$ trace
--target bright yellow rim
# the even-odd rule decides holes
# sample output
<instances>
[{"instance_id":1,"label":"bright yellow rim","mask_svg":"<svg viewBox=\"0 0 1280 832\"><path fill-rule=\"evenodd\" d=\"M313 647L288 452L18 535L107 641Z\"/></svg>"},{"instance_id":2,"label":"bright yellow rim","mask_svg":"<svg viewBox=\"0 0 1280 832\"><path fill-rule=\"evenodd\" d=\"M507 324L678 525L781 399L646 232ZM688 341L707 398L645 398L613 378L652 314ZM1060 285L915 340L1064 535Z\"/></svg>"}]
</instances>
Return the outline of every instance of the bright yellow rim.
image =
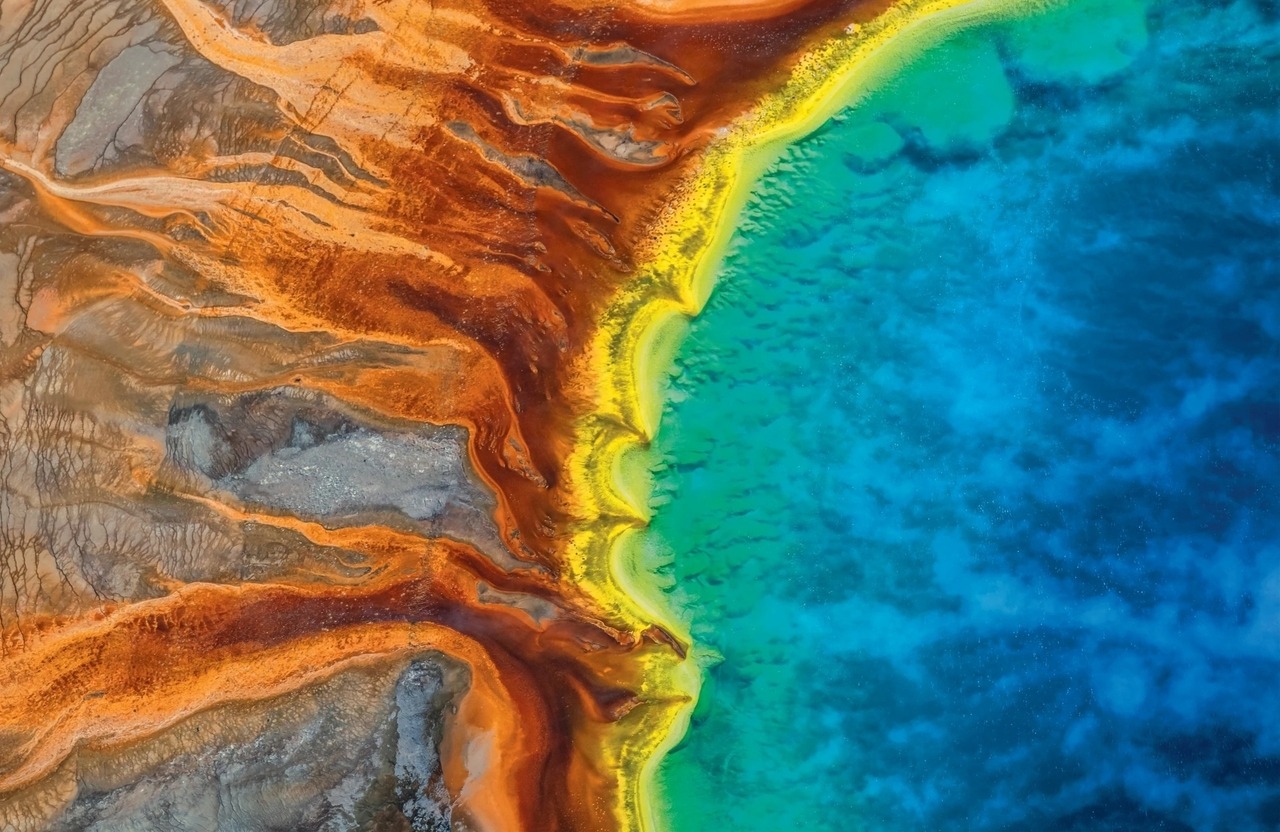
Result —
<instances>
[{"instance_id":1,"label":"bright yellow rim","mask_svg":"<svg viewBox=\"0 0 1280 832\"><path fill-rule=\"evenodd\" d=\"M932 45L962 29L1059 5L1055 0L904 0L871 22L848 30L804 56L781 89L763 99L706 152L696 173L684 183L657 224L641 259L643 265L602 316L583 372L596 383L596 409L576 424L576 444L568 462L569 487L580 503L581 519L567 548L567 576L619 622L639 632L655 622L690 644L689 626L671 610L644 567L641 551L651 489L647 446L657 433L663 405L663 384L688 321L700 312L712 291L716 269L756 180L787 146L815 130L839 110L856 103L880 81ZM604 756L620 779L616 812L620 830L655 832L663 827L654 795L654 778L663 757L684 736L701 684L697 644L690 658L680 662L670 651L652 651L644 658L642 699L657 703L635 710L620 724Z\"/></svg>"}]
</instances>

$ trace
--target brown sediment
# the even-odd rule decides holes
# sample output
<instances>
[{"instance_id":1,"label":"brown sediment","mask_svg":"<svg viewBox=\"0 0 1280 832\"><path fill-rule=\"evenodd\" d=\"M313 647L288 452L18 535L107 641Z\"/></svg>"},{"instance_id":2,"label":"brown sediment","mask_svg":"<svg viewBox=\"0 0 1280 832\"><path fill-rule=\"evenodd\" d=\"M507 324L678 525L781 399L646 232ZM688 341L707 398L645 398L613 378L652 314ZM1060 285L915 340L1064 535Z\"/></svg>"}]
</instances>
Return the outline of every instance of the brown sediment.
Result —
<instances>
[{"instance_id":1,"label":"brown sediment","mask_svg":"<svg viewBox=\"0 0 1280 832\"><path fill-rule=\"evenodd\" d=\"M251 4L172 0L78 3L0 0L0 680L0 825L40 829L76 797L63 785L28 801L80 754L129 748L211 708L290 696L354 666L422 653L444 653L468 670L441 743L444 779L461 825L480 830L610 829L634 824L616 815L618 782L607 746L614 723L650 703L641 694L646 657L687 650L670 632L613 621L598 599L563 579L568 529L580 516L563 474L577 419L594 404L586 354L601 313L633 271L648 229L708 145L814 42L884 10L884 0L657 0L632 4L389 0ZM477 528L463 486L367 498L340 482L361 459L349 443L386 441L403 450L441 424L467 429L466 460L496 501L488 511L512 559L460 541ZM323 445L314 494L268 506L245 483L304 476L288 461ZM288 445L283 421L327 428L329 435ZM247 396L271 396L272 408L236 407ZM264 420L222 425L232 412ZM207 463L215 443L228 465Z\"/></svg>"},{"instance_id":2,"label":"brown sediment","mask_svg":"<svg viewBox=\"0 0 1280 832\"><path fill-rule=\"evenodd\" d=\"M571 733L568 709L550 697L544 668L554 668L583 698L592 719L607 720L626 691L585 681L602 668L624 668L626 648L589 626L567 621L551 623L545 632L525 625L512 610L477 615L465 593L432 576L412 576L340 593L304 587L188 585L165 597L93 616L89 621L65 624L5 663L0 708L9 726L24 726L19 763L5 774L0 789L26 787L57 767L77 748L102 750L125 745L158 732L197 711L233 701L278 697L341 671L355 663L379 661L406 652L441 651L469 669L470 685L460 695L444 751L446 781L479 829L541 828L550 816L560 825L574 819L575 807L561 804L562 796L544 792L549 764L569 753L563 742ZM613 658L580 661L583 641Z\"/></svg>"}]
</instances>

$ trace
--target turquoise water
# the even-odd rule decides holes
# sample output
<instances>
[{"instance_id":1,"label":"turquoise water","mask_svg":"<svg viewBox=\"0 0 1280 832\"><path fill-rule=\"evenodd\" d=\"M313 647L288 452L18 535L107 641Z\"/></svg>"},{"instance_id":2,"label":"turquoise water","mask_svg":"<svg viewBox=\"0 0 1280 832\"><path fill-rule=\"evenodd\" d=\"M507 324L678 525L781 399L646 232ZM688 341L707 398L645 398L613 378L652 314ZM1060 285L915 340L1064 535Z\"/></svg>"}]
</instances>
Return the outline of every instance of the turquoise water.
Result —
<instances>
[{"instance_id":1,"label":"turquoise water","mask_svg":"<svg viewBox=\"0 0 1280 832\"><path fill-rule=\"evenodd\" d=\"M757 187L711 302L682 347L661 432L653 548L709 664L706 688L687 737L664 765L661 783L677 830L1280 830L1280 493L1280 7L1270 0L1078 3L1061 12L964 33L915 62L890 85L791 149Z\"/></svg>"}]
</instances>

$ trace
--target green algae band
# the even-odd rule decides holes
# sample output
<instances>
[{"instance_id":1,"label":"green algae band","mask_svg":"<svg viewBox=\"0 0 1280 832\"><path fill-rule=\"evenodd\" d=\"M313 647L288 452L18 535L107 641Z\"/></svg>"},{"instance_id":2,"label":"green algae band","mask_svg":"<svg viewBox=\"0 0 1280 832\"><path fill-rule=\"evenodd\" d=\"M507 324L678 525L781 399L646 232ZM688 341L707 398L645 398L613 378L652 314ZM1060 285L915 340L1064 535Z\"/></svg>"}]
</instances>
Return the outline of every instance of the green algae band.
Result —
<instances>
[{"instance_id":1,"label":"green algae band","mask_svg":"<svg viewBox=\"0 0 1280 832\"><path fill-rule=\"evenodd\" d=\"M716 213L738 230L707 241L713 256L682 297L711 298L689 326L666 384L667 405L651 449L651 526L630 548L690 637L703 680L685 735L660 765L655 792L668 830L1268 830L1280 827L1280 740L1273 713L1280 682L1280 512L1275 401L1280 401L1280 144L1274 93L1280 59L1280 12L1269 2L1075 1L957 18L896 59L831 81L817 120L795 119L771 132L791 145L755 145L724 157L754 182L748 198L722 175ZM794 88L774 104L794 107Z\"/></svg>"},{"instance_id":2,"label":"green algae band","mask_svg":"<svg viewBox=\"0 0 1280 832\"><path fill-rule=\"evenodd\" d=\"M716 660L715 650L691 637L689 617L669 604L671 554L664 541L642 532L653 512L640 498L652 492L652 467L661 465L652 452L668 387L663 381L690 318L701 310L711 291L714 270L754 179L789 143L817 128L843 104L947 34L1009 13L1024 3L981 0L924 0L897 3L863 27L853 26L800 59L787 83L738 120L700 160L698 169L658 221L657 231L640 268L603 314L596 336L590 370L597 381L596 410L577 424L575 448L569 460L569 490L582 500L579 525L569 548L566 577L603 605L613 618L675 642L680 649L641 659L644 682L637 694L650 705L623 723L621 737L607 750L606 761L629 787L619 798L619 814L632 828L657 829L667 824L653 778L666 753L683 736L697 702L705 668ZM761 595L755 591L739 596L747 604ZM694 642L691 655L683 647Z\"/></svg>"}]
</instances>

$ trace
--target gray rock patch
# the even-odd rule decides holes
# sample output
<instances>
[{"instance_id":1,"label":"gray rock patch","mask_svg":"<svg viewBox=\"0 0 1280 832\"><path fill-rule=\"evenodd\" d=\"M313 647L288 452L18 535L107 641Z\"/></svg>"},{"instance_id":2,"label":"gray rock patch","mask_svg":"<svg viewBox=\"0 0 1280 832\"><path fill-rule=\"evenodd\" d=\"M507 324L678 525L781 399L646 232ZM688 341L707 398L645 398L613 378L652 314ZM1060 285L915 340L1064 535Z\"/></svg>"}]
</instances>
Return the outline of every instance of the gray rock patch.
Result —
<instances>
[{"instance_id":1,"label":"gray rock patch","mask_svg":"<svg viewBox=\"0 0 1280 832\"><path fill-rule=\"evenodd\" d=\"M372 423L354 413L345 412L322 399L281 388L227 400L208 399L172 410L166 436L168 463L186 475L197 475L187 487L221 492L243 503L275 514L285 513L334 527L377 523L428 537L448 537L474 546L506 569L521 565L502 541L492 515L498 501L473 471L468 458L466 430L454 426L425 426L411 431Z\"/></svg>"},{"instance_id":2,"label":"gray rock patch","mask_svg":"<svg viewBox=\"0 0 1280 832\"><path fill-rule=\"evenodd\" d=\"M361 429L316 442L303 425L291 445L257 459L244 472L219 482L245 500L284 509L295 514L337 518L379 508L393 508L412 520L422 521L440 516L458 491L465 498L476 498L465 486L469 478L460 444L450 435L383 435Z\"/></svg>"},{"instance_id":3,"label":"gray rock patch","mask_svg":"<svg viewBox=\"0 0 1280 832\"><path fill-rule=\"evenodd\" d=\"M448 662L427 655L399 667L350 670L320 684L277 699L248 705L228 705L195 715L164 733L117 754L83 753L79 759L76 795L47 827L52 832L208 832L215 829L242 832L283 832L287 830L327 832L406 828L415 832L447 832L451 827L450 797L443 785L439 747L446 709L464 680Z\"/></svg>"},{"instance_id":4,"label":"gray rock patch","mask_svg":"<svg viewBox=\"0 0 1280 832\"><path fill-rule=\"evenodd\" d=\"M55 148L55 166L57 173L63 176L72 176L92 170L97 161L107 156L119 130L139 107L143 98L163 73L180 62L173 54L155 51L145 45L136 45L125 49L101 70L78 107L75 116L59 138Z\"/></svg>"}]
</instances>

